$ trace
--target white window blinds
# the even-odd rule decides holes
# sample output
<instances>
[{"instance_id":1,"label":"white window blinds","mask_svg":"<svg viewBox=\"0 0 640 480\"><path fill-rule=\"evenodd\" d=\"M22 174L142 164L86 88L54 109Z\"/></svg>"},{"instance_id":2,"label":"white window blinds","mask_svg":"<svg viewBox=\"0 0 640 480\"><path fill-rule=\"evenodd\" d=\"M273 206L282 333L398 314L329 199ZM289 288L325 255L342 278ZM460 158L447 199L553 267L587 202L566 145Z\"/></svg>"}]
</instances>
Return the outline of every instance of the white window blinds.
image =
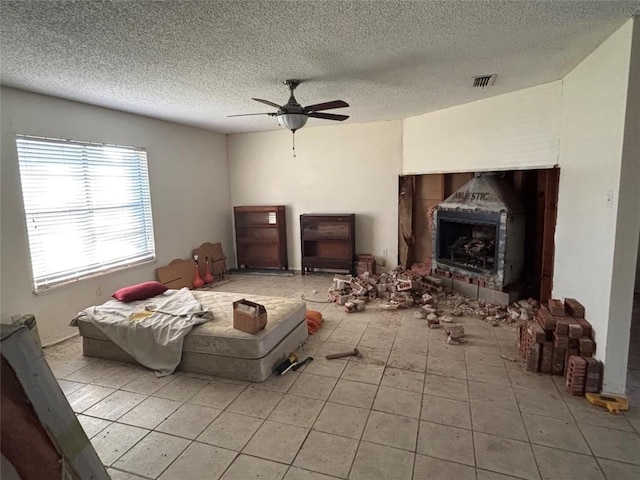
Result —
<instances>
[{"instance_id":1,"label":"white window blinds","mask_svg":"<svg viewBox=\"0 0 640 480\"><path fill-rule=\"evenodd\" d=\"M35 290L36 292L55 285L98 273L154 259L155 251L146 152L140 148L80 142L18 135L16 139Z\"/></svg>"}]
</instances>

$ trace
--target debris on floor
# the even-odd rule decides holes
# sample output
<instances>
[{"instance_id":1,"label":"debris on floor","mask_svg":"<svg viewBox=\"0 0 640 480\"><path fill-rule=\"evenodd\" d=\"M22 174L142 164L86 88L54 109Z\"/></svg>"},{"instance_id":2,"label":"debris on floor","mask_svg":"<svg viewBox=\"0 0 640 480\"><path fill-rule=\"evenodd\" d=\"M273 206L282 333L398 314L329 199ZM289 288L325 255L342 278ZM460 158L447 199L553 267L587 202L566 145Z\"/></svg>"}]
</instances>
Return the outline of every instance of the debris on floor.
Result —
<instances>
[{"instance_id":1,"label":"debris on floor","mask_svg":"<svg viewBox=\"0 0 640 480\"><path fill-rule=\"evenodd\" d=\"M324 321L321 313L317 311L313 310L306 310L306 319L308 331L308 335L313 335L321 328Z\"/></svg>"},{"instance_id":2,"label":"debris on floor","mask_svg":"<svg viewBox=\"0 0 640 480\"><path fill-rule=\"evenodd\" d=\"M448 324L444 326L444 330L447 335L447 339L446 344L455 344L466 343L464 328L464 326L460 324Z\"/></svg>"},{"instance_id":3,"label":"debris on floor","mask_svg":"<svg viewBox=\"0 0 640 480\"><path fill-rule=\"evenodd\" d=\"M362 299L355 299L353 300L349 300L344 303L344 310L348 313L364 311L365 309L365 301Z\"/></svg>"},{"instance_id":4,"label":"debris on floor","mask_svg":"<svg viewBox=\"0 0 640 480\"><path fill-rule=\"evenodd\" d=\"M594 393L586 393L585 397L591 404L606 408L612 413L617 415L622 410L629 410L629 402L625 397L607 394L605 395Z\"/></svg>"},{"instance_id":5,"label":"debris on floor","mask_svg":"<svg viewBox=\"0 0 640 480\"><path fill-rule=\"evenodd\" d=\"M441 327L439 318L435 315L430 313L427 317L427 321L428 327L432 329L439 328Z\"/></svg>"},{"instance_id":6,"label":"debris on floor","mask_svg":"<svg viewBox=\"0 0 640 480\"><path fill-rule=\"evenodd\" d=\"M299 357L292 351L287 358L275 367L274 372L279 375L283 375L289 371L299 362Z\"/></svg>"},{"instance_id":7,"label":"debris on floor","mask_svg":"<svg viewBox=\"0 0 640 480\"><path fill-rule=\"evenodd\" d=\"M426 319L431 328L437 328L443 324L455 322L452 317L469 316L476 317L494 326L505 325L517 327L519 322L528 321L536 317L539 307L538 303L535 299L519 300L506 307L468 298L443 287L441 279L431 274L424 264L416 264L409 270L398 267L384 273L377 275L367 271L354 276L350 275L335 275L332 284L328 290L328 300L343 306L348 313L363 311L366 303L378 299L378 309L388 311L420 307L413 313L416 318ZM437 316L437 323L430 315Z\"/></svg>"},{"instance_id":8,"label":"debris on floor","mask_svg":"<svg viewBox=\"0 0 640 480\"><path fill-rule=\"evenodd\" d=\"M357 349L359 348L355 348L351 351L325 355L327 356L324 357L329 360L352 356L354 356L358 358L363 358L363 357L362 353Z\"/></svg>"}]
</instances>

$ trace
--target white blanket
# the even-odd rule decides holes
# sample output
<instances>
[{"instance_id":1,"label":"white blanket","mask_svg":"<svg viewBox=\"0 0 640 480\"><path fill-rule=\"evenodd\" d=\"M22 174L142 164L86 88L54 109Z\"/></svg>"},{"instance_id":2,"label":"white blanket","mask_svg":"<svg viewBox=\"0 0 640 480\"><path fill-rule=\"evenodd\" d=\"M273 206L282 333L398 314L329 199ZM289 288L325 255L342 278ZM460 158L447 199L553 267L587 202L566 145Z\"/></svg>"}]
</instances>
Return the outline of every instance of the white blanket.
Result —
<instances>
[{"instance_id":1,"label":"white blanket","mask_svg":"<svg viewBox=\"0 0 640 480\"><path fill-rule=\"evenodd\" d=\"M94 325L112 341L143 365L155 371L157 376L171 375L180 362L184 337L191 331L193 326L203 323L213 318L213 314L209 311L203 310L202 306L187 288L179 290L170 290L165 293L149 299L125 303L113 299L101 305L90 307L82 311L79 315L86 315Z\"/></svg>"}]
</instances>

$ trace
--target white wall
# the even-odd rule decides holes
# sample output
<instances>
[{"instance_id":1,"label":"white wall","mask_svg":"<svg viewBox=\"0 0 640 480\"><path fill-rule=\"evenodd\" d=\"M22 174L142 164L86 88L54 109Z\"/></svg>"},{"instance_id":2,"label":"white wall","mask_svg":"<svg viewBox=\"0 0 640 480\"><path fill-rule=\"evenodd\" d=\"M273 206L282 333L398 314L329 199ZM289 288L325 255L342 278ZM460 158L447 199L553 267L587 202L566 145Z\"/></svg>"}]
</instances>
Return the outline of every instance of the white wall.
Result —
<instances>
[{"instance_id":1,"label":"white wall","mask_svg":"<svg viewBox=\"0 0 640 480\"><path fill-rule=\"evenodd\" d=\"M640 168L640 147L638 144L640 138L637 134L640 130L640 120L638 117L640 114L640 82L636 81L640 78L640 20L634 21L634 27L630 73L629 77L630 79L627 110L627 123L625 129L625 144L623 148L625 159L631 159L631 166L635 161L636 168ZM636 274L635 275L635 292L640 293L640 231L637 240ZM634 181L636 186L640 183L640 174L637 170L629 174L629 178ZM637 209L640 216L640 204ZM640 193L639 189L635 188L636 192ZM635 82L631 81L632 78L636 80Z\"/></svg>"},{"instance_id":2,"label":"white wall","mask_svg":"<svg viewBox=\"0 0 640 480\"><path fill-rule=\"evenodd\" d=\"M557 225L553 297L575 297L586 305L588 319L594 324L598 343L597 357L605 362L605 386L611 393L624 393L633 273L631 265L635 265L638 234L639 190L637 133L640 129L637 121L638 100L627 100L627 87L630 79L629 64L633 23L631 19L563 80L403 120L403 145L402 174L413 174L510 169L545 168L559 164L561 168ZM627 131L625 136L625 113L628 108L636 112L636 117L627 117ZM614 196L611 208L606 205L606 193L610 190ZM639 79L638 72L634 70L631 75Z\"/></svg>"},{"instance_id":3,"label":"white wall","mask_svg":"<svg viewBox=\"0 0 640 480\"><path fill-rule=\"evenodd\" d=\"M403 120L403 149L402 174L421 174L552 167L557 164L560 120L562 83L558 81L490 98Z\"/></svg>"},{"instance_id":4,"label":"white wall","mask_svg":"<svg viewBox=\"0 0 640 480\"><path fill-rule=\"evenodd\" d=\"M370 253L384 258L388 265L395 265L397 258L397 227L398 177L400 170L401 134L401 121L375 123L313 127L307 125L296 133L297 158L292 157L292 133L286 130L256 133L229 135L228 143L232 205L285 205L287 209L287 236L289 269L301 269L299 214L307 213L356 213L356 253Z\"/></svg>"},{"instance_id":5,"label":"white wall","mask_svg":"<svg viewBox=\"0 0 640 480\"><path fill-rule=\"evenodd\" d=\"M559 164L561 168L557 217L553 296L557 298L575 297L585 305L587 317L593 325L597 343L596 357L605 362L604 390L613 393L624 393L633 282L633 274L631 265L635 264L636 242L638 235L638 178L624 178L621 184L625 119L633 21L630 20L564 78L562 121ZM607 193L612 193L612 202L607 202ZM627 158L624 163L631 164L631 158Z\"/></svg>"},{"instance_id":6,"label":"white wall","mask_svg":"<svg viewBox=\"0 0 640 480\"><path fill-rule=\"evenodd\" d=\"M607 338L607 353L606 360L609 364L616 363L622 366L627 364L634 290L634 264L640 262L638 255L638 240L640 236L640 80L640 18L636 18L633 27L633 35L626 108L618 206L610 307L609 312L609 326ZM623 387L626 380L621 369L619 377L606 376L605 380L610 389Z\"/></svg>"},{"instance_id":7,"label":"white wall","mask_svg":"<svg viewBox=\"0 0 640 480\"><path fill-rule=\"evenodd\" d=\"M17 313L32 313L36 315L40 334L45 345L78 332L66 325L80 309L105 301L114 290L124 285L155 279L155 269L175 258L189 258L192 249L207 241L221 241L226 252L232 252L232 234L225 135L138 116L2 87L1 94L1 260L0 293L3 320ZM16 133L145 147L147 149L157 262L84 280L37 295L32 294L33 287L16 149L14 138ZM103 295L95 295L98 287Z\"/></svg>"}]
</instances>

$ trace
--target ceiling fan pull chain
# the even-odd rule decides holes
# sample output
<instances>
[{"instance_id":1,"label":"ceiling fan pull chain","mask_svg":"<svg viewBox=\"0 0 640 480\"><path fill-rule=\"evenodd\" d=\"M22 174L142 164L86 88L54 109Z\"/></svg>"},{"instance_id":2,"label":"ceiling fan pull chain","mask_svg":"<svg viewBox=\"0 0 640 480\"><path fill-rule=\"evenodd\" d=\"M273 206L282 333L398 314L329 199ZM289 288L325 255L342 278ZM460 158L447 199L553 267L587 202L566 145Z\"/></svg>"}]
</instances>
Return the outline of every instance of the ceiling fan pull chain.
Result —
<instances>
[{"instance_id":1,"label":"ceiling fan pull chain","mask_svg":"<svg viewBox=\"0 0 640 480\"><path fill-rule=\"evenodd\" d=\"M292 132L292 137L293 153L293 157L296 158L295 143L295 131Z\"/></svg>"}]
</instances>

